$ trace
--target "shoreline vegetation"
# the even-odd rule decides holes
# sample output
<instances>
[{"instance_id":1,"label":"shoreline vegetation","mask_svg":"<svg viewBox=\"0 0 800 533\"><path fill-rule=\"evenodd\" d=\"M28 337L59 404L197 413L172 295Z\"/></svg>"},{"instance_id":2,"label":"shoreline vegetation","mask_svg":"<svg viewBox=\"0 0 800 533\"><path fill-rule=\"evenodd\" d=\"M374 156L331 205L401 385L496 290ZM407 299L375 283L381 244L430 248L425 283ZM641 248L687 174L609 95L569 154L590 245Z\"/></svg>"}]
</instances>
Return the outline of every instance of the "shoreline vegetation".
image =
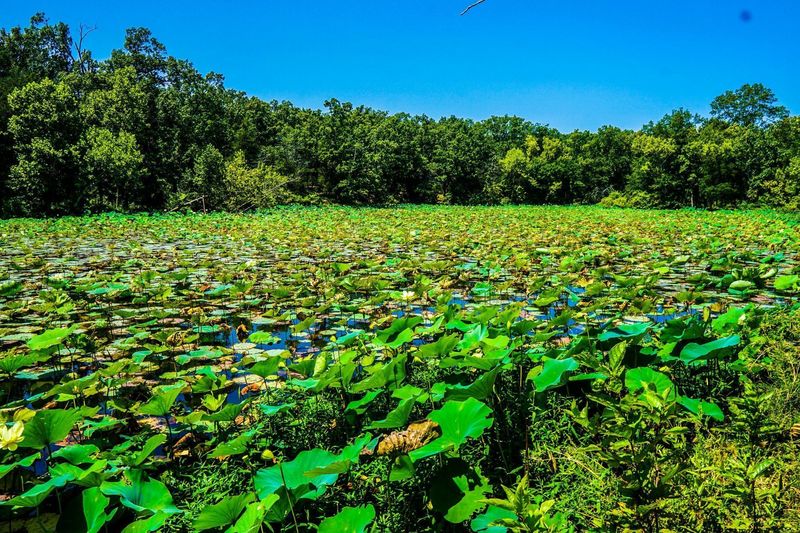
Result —
<instances>
[{"instance_id":1,"label":"shoreline vegetation","mask_svg":"<svg viewBox=\"0 0 800 533\"><path fill-rule=\"evenodd\" d=\"M478 121L451 116L439 118L387 112L330 99L321 110L298 108L289 102L265 101L226 87L221 74L200 74L189 61L172 57L147 28L129 28L122 46L105 59L95 59L87 45L92 40L85 27L75 33L64 23L52 23L38 13L28 26L0 30L0 216L54 216L106 212L168 211L174 209L247 211L285 204L392 205L397 204L595 204L649 208L766 206L790 210L800 209L800 119L781 106L771 90L756 82L715 97L706 116L679 108L635 131L605 125L595 131L564 132L515 116L496 116Z\"/></svg>"},{"instance_id":2,"label":"shoreline vegetation","mask_svg":"<svg viewBox=\"0 0 800 533\"><path fill-rule=\"evenodd\" d=\"M356 214L388 213L395 217L413 216L418 213L453 212L466 209L477 215L496 212L513 212L518 209L552 209L588 213L639 213L643 215L698 214L704 213L725 216L767 216L793 224L800 224L800 211L781 208L749 206L710 208L688 206L673 208L630 207L605 204L568 204L564 205L542 204L404 204L370 205L351 205L324 203L305 204L301 203L275 204L276 205L244 211L211 210L196 210L189 206L179 206L170 210L129 212L108 211L82 214L0 218L0 227L39 222L53 225L70 224L78 220L88 223L104 221L148 221L157 222L174 219L202 219L251 218L266 217L297 212L328 214L338 212Z\"/></svg>"}]
</instances>

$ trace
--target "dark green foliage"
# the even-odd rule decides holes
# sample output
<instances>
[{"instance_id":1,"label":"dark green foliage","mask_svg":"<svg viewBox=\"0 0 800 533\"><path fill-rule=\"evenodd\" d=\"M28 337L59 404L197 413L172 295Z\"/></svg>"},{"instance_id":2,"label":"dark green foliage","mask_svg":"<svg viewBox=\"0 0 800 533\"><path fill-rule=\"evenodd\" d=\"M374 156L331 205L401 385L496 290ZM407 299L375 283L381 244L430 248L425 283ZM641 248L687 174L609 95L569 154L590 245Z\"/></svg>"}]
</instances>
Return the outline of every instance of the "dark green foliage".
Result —
<instances>
[{"instance_id":1,"label":"dark green foliage","mask_svg":"<svg viewBox=\"0 0 800 533\"><path fill-rule=\"evenodd\" d=\"M0 31L0 216L43 216L110 211L128 212L179 209L249 210L290 203L334 203L354 205L389 205L399 203L497 204L514 203L552 204L595 203L620 207L725 207L745 203L800 209L800 132L798 118L779 105L772 91L760 84L748 84L713 99L709 120L680 108L636 132L607 126L591 131L563 132L513 116L493 117L482 121L392 114L332 99L321 110L303 109L286 102L266 102L225 87L219 74L202 75L187 61L173 58L147 28L129 28L122 47L100 62L86 49L77 52L69 28L63 23L49 24L42 14L34 16L29 27Z\"/></svg>"},{"instance_id":2,"label":"dark green foliage","mask_svg":"<svg viewBox=\"0 0 800 533\"><path fill-rule=\"evenodd\" d=\"M711 104L711 113L712 117L731 123L747 127L764 127L778 120L785 118L789 115L788 110L783 106L777 104L777 99L772 90L759 83L745 84L740 88L734 91L727 91L713 100Z\"/></svg>"}]
</instances>

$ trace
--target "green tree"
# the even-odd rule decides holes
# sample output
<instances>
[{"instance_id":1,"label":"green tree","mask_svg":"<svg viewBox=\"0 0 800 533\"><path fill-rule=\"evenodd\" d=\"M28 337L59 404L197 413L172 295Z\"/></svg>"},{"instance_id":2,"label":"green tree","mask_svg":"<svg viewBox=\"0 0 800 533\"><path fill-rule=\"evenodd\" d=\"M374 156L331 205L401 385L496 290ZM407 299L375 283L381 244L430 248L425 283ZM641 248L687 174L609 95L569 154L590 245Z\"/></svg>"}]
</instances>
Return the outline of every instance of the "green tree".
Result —
<instances>
[{"instance_id":1,"label":"green tree","mask_svg":"<svg viewBox=\"0 0 800 533\"><path fill-rule=\"evenodd\" d=\"M481 194L484 186L499 169L497 161L493 156L491 146L486 142L485 131L473 121L454 117L450 117L426 123L425 140L428 149L424 153L426 172L425 180L420 186L420 195L426 202L449 203L476 203L485 200Z\"/></svg>"},{"instance_id":2,"label":"green tree","mask_svg":"<svg viewBox=\"0 0 800 533\"><path fill-rule=\"evenodd\" d=\"M747 154L748 145L753 142L751 138L752 130L735 124L729 126L719 122L712 122L703 127L695 140L689 145L689 149L693 154L696 165L699 192L703 205L715 207L734 204L745 199L749 181Z\"/></svg>"},{"instance_id":3,"label":"green tree","mask_svg":"<svg viewBox=\"0 0 800 533\"><path fill-rule=\"evenodd\" d=\"M632 162L631 147L633 132L610 126L602 126L596 133L582 132L580 137L573 133L573 145L578 154L578 162L581 167L580 174L584 180L582 189L576 192L582 201L595 203L613 191L624 191L631 169Z\"/></svg>"},{"instance_id":4,"label":"green tree","mask_svg":"<svg viewBox=\"0 0 800 533\"><path fill-rule=\"evenodd\" d=\"M777 99L772 90L759 83L745 84L735 91L727 91L713 100L711 104L711 116L724 121L746 127L765 127L774 122L788 116L788 110L783 106L777 104Z\"/></svg>"},{"instance_id":5,"label":"green tree","mask_svg":"<svg viewBox=\"0 0 800 533\"><path fill-rule=\"evenodd\" d=\"M663 207L696 206L699 202L699 195L696 171L689 146L696 137L698 118L685 109L678 109L666 115L658 121L647 124L632 139L631 150L633 159L628 187L629 191L641 191L653 195Z\"/></svg>"},{"instance_id":6,"label":"green tree","mask_svg":"<svg viewBox=\"0 0 800 533\"><path fill-rule=\"evenodd\" d=\"M534 124L520 117L505 115L507 116L493 116L478 123L477 128L482 131L484 139L491 145L497 157L501 158L511 149L524 146L527 137L534 134L543 127Z\"/></svg>"},{"instance_id":7,"label":"green tree","mask_svg":"<svg viewBox=\"0 0 800 533\"><path fill-rule=\"evenodd\" d=\"M92 76L92 88L81 97L81 117L85 124L105 128L114 132L125 131L141 136L148 127L147 116L147 98L146 89L141 82L137 81L135 71L131 66Z\"/></svg>"},{"instance_id":8,"label":"green tree","mask_svg":"<svg viewBox=\"0 0 800 533\"><path fill-rule=\"evenodd\" d=\"M785 118L770 125L762 134L756 137L757 145L753 149L759 156L761 163L749 182L748 198L753 201L762 202L775 207L786 207L797 209L797 196L794 191L791 177L795 174L794 160L800 156L800 117L794 116Z\"/></svg>"},{"instance_id":9,"label":"green tree","mask_svg":"<svg viewBox=\"0 0 800 533\"><path fill-rule=\"evenodd\" d=\"M500 161L500 179L488 189L497 194L500 202L567 203L575 200L576 186L580 187L582 174L573 141L578 137L562 136L554 131L539 138L533 135L527 137L524 149L512 148Z\"/></svg>"},{"instance_id":10,"label":"green tree","mask_svg":"<svg viewBox=\"0 0 800 533\"><path fill-rule=\"evenodd\" d=\"M58 75L72 70L72 42L68 28L64 23L49 24L43 13L37 13L31 19L27 28L14 27L9 30L4 28L0 29L0 199L0 214L12 211L12 194L8 189L7 179L13 166L17 160L14 137L9 128L9 122L12 111L9 97L14 91L23 87L31 82L40 81L45 78L55 79ZM19 205L15 204L13 208L18 212Z\"/></svg>"},{"instance_id":11,"label":"green tree","mask_svg":"<svg viewBox=\"0 0 800 533\"><path fill-rule=\"evenodd\" d=\"M132 70L136 83L144 95L144 100L136 105L142 105L144 124L143 130L135 131L139 148L144 158L144 166L150 170L143 178L143 190L145 195L140 204L148 208L164 207L169 190L169 181L174 182L178 175L173 168L168 168L159 147L167 135L159 114L157 101L169 82L179 86L182 81L179 76L170 76L174 71L182 72L179 67L180 61L168 58L164 45L154 38L150 30L143 28L131 28L127 30L122 49L113 50L111 56L101 68L112 72L128 68ZM128 79L123 83L130 84Z\"/></svg>"},{"instance_id":12,"label":"green tree","mask_svg":"<svg viewBox=\"0 0 800 533\"><path fill-rule=\"evenodd\" d=\"M572 147L562 137L549 136L543 138L540 148L532 158L533 170L531 180L535 189L539 190L541 195L537 200L542 203L569 203L572 199L572 182L577 178L578 168Z\"/></svg>"},{"instance_id":13,"label":"green tree","mask_svg":"<svg viewBox=\"0 0 800 533\"><path fill-rule=\"evenodd\" d=\"M47 78L37 82L32 82L12 93L9 97L10 116L8 129L14 141L14 149L17 160L10 172L9 184L11 211L15 213L36 216L52 214L68 214L76 211L78 205L75 195L79 164L76 149L81 133L78 99L75 89L74 76L56 83Z\"/></svg>"},{"instance_id":14,"label":"green tree","mask_svg":"<svg viewBox=\"0 0 800 533\"><path fill-rule=\"evenodd\" d=\"M485 196L489 202L505 204L529 202L531 195L530 172L530 161L525 151L519 148L511 148L499 162L500 170L496 179L489 180L485 187Z\"/></svg>"},{"instance_id":15,"label":"green tree","mask_svg":"<svg viewBox=\"0 0 800 533\"><path fill-rule=\"evenodd\" d=\"M191 200L201 196L205 197L205 205L212 208L219 208L225 205L226 192L225 187L226 168L223 154L212 145L208 144L203 147L195 158L191 173L186 178L179 190L180 201Z\"/></svg>"},{"instance_id":16,"label":"green tree","mask_svg":"<svg viewBox=\"0 0 800 533\"><path fill-rule=\"evenodd\" d=\"M81 150L83 154L81 169L83 176L83 197L81 203L89 212L100 212L112 209L116 211L132 211L141 207L140 202L144 195L142 189L143 157L138 148L136 139L133 134L123 131L116 133L104 128L92 127L86 133L81 143Z\"/></svg>"},{"instance_id":17,"label":"green tree","mask_svg":"<svg viewBox=\"0 0 800 533\"><path fill-rule=\"evenodd\" d=\"M800 210L800 156L796 156L791 159L786 167L776 169L774 175L771 179L765 179L761 186L764 190L764 194L763 199L767 204L792 210Z\"/></svg>"},{"instance_id":18,"label":"green tree","mask_svg":"<svg viewBox=\"0 0 800 533\"><path fill-rule=\"evenodd\" d=\"M237 152L231 160L226 164L225 173L226 208L235 211L251 209L261 209L287 202L288 198L286 188L287 179L279 174L273 169L262 164L255 167L249 167L242 152Z\"/></svg>"}]
</instances>

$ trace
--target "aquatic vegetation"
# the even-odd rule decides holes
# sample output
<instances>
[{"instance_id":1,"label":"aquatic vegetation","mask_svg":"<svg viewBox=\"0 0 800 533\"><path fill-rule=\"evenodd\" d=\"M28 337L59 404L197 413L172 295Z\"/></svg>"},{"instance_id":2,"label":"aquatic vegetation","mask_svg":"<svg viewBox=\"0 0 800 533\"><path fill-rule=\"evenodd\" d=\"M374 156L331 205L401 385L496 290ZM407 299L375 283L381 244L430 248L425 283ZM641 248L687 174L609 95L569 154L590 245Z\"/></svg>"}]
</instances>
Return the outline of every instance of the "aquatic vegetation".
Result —
<instances>
[{"instance_id":1,"label":"aquatic vegetation","mask_svg":"<svg viewBox=\"0 0 800 533\"><path fill-rule=\"evenodd\" d=\"M0 395L0 515L12 531L36 527L71 531L242 530L274 529L335 531L456 529L477 531L650 530L677 528L789 529L797 520L796 430L800 388L792 377L800 291L800 218L774 212L635 211L589 207L404 207L391 209L289 208L251 215L122 216L0 221Z\"/></svg>"}]
</instances>

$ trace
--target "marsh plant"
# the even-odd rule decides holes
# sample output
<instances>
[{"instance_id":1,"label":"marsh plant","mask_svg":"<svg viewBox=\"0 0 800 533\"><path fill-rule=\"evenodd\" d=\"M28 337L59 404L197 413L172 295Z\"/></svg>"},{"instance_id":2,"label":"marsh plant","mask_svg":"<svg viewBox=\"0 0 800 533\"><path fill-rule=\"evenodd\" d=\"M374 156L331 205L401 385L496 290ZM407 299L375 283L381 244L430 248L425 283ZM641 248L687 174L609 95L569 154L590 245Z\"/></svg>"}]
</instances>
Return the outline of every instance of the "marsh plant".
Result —
<instances>
[{"instance_id":1,"label":"marsh plant","mask_svg":"<svg viewBox=\"0 0 800 533\"><path fill-rule=\"evenodd\" d=\"M667 212L545 207L484 208L410 207L393 209L293 208L255 215L115 216L0 221L0 393L0 517L9 531L476 531L790 531L798 529L799 360L800 220L774 212Z\"/></svg>"}]
</instances>

